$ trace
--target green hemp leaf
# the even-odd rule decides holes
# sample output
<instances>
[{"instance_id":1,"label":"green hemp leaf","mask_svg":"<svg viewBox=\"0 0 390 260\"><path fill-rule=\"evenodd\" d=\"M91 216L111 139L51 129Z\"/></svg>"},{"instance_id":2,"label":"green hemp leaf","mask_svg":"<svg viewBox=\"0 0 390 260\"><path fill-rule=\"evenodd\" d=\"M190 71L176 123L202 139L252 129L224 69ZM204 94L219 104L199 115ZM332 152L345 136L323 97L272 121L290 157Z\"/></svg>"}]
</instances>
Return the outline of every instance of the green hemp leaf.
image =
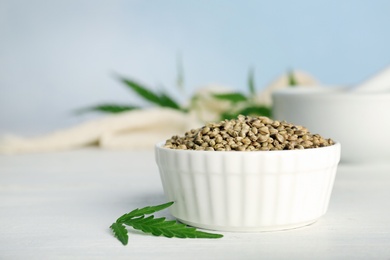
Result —
<instances>
[{"instance_id":1,"label":"green hemp leaf","mask_svg":"<svg viewBox=\"0 0 390 260\"><path fill-rule=\"evenodd\" d=\"M298 85L298 83L296 79L293 71L291 71L293 70L289 71L287 75L288 77L288 84L290 87L294 87Z\"/></svg>"},{"instance_id":2,"label":"green hemp leaf","mask_svg":"<svg viewBox=\"0 0 390 260\"><path fill-rule=\"evenodd\" d=\"M128 233L124 225L120 223L114 222L110 227L113 231L115 236L121 241L123 245L127 245L128 241Z\"/></svg>"},{"instance_id":3,"label":"green hemp leaf","mask_svg":"<svg viewBox=\"0 0 390 260\"><path fill-rule=\"evenodd\" d=\"M155 206L148 206L140 209L136 209L119 217L115 223L110 226L114 234L123 245L128 244L128 232L125 225L130 226L145 233L149 233L155 236L164 236L170 238L174 237L179 238L220 238L224 235L210 233L199 231L194 228L180 223L174 220L166 220L166 218L155 218L152 214L172 206L173 202L169 202L167 203ZM151 216L144 216L149 215Z\"/></svg>"}]
</instances>

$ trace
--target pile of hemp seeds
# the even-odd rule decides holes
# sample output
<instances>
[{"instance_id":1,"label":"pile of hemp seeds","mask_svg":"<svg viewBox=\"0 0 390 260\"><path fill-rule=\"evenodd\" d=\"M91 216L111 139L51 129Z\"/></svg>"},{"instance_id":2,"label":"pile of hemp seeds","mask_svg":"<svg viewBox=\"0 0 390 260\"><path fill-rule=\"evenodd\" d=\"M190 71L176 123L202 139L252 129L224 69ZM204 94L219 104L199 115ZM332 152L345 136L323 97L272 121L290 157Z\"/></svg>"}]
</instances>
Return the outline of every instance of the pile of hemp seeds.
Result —
<instances>
[{"instance_id":1,"label":"pile of hemp seeds","mask_svg":"<svg viewBox=\"0 0 390 260\"><path fill-rule=\"evenodd\" d=\"M334 144L333 139L326 139L318 134L311 134L305 127L282 121L273 120L267 117L262 116L258 117L253 117L240 115L237 119L226 120L216 123L210 123L198 129L193 129L185 133L184 137L174 136L167 140L163 147L173 149L215 151L263 151L308 149L329 146Z\"/></svg>"}]
</instances>

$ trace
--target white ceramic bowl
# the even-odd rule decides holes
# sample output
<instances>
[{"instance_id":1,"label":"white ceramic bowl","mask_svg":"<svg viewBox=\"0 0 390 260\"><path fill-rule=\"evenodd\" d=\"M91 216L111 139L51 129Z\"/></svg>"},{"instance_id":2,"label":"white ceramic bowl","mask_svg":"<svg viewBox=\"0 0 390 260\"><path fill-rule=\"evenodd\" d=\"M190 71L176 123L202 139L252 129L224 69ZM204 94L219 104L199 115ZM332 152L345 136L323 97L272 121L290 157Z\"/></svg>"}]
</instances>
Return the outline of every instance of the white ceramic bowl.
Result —
<instances>
[{"instance_id":1,"label":"white ceramic bowl","mask_svg":"<svg viewBox=\"0 0 390 260\"><path fill-rule=\"evenodd\" d=\"M348 92L341 89L329 88L290 88L273 92L273 118L277 120L284 120L307 127L313 133L318 133L327 138L331 138L341 143L343 147L341 157L341 162L365 162L390 161L390 138L387 137L390 126L390 93L385 93L377 94Z\"/></svg>"},{"instance_id":2,"label":"white ceramic bowl","mask_svg":"<svg viewBox=\"0 0 390 260\"><path fill-rule=\"evenodd\" d=\"M163 147L163 142L155 146L156 158L165 194L168 200L175 202L170 209L171 214L180 221L189 225L207 229L225 231L263 231L289 229L306 225L314 222L327 211L329 201L340 156L340 144L319 148L300 150L241 152L237 151L201 151L168 149Z\"/></svg>"}]
</instances>

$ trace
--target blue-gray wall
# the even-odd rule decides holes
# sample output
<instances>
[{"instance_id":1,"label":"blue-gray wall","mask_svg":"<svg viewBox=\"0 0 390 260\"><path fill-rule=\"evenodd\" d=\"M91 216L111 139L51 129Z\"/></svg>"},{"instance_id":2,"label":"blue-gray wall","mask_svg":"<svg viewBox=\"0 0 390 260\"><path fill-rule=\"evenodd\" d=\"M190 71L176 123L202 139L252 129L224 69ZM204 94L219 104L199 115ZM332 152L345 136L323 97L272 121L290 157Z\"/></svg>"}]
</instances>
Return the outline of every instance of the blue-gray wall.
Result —
<instances>
[{"instance_id":1,"label":"blue-gray wall","mask_svg":"<svg viewBox=\"0 0 390 260\"><path fill-rule=\"evenodd\" d=\"M0 0L0 133L13 132L29 135L49 131L85 120L88 116L75 117L71 111L76 108L105 101L132 102L138 101L112 77L116 73L130 76L154 87L162 86L175 91L177 57L181 56L185 74L185 82L188 94L205 84L214 82L240 89L245 89L248 69L252 66L256 68L256 78L259 89L290 68L297 68L307 71L326 84L356 84L390 63L390 1L368 0L352 0L312 1L308 0L238 1L202 1L198 0L174 1L125 1L117 0L95 1L40 1Z\"/></svg>"}]
</instances>

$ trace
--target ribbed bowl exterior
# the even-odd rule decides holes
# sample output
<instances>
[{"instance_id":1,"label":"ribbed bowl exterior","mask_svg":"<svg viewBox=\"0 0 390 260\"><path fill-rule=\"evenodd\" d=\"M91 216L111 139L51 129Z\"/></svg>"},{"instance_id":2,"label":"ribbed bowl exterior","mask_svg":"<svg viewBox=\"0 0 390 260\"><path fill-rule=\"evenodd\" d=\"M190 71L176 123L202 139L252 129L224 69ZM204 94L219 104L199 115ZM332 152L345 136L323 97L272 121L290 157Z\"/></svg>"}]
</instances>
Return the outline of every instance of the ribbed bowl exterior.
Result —
<instances>
[{"instance_id":1,"label":"ribbed bowl exterior","mask_svg":"<svg viewBox=\"0 0 390 260\"><path fill-rule=\"evenodd\" d=\"M170 208L171 214L184 223L197 227L215 230L228 231L263 231L287 229L306 225L315 221L327 211L328 206L340 156L340 143L327 147L301 150L283 151L260 151L246 152L232 151L224 152L177 150L163 148L163 142L155 146L156 159L159 169L165 195L169 201L175 201L174 205Z\"/></svg>"}]
</instances>

